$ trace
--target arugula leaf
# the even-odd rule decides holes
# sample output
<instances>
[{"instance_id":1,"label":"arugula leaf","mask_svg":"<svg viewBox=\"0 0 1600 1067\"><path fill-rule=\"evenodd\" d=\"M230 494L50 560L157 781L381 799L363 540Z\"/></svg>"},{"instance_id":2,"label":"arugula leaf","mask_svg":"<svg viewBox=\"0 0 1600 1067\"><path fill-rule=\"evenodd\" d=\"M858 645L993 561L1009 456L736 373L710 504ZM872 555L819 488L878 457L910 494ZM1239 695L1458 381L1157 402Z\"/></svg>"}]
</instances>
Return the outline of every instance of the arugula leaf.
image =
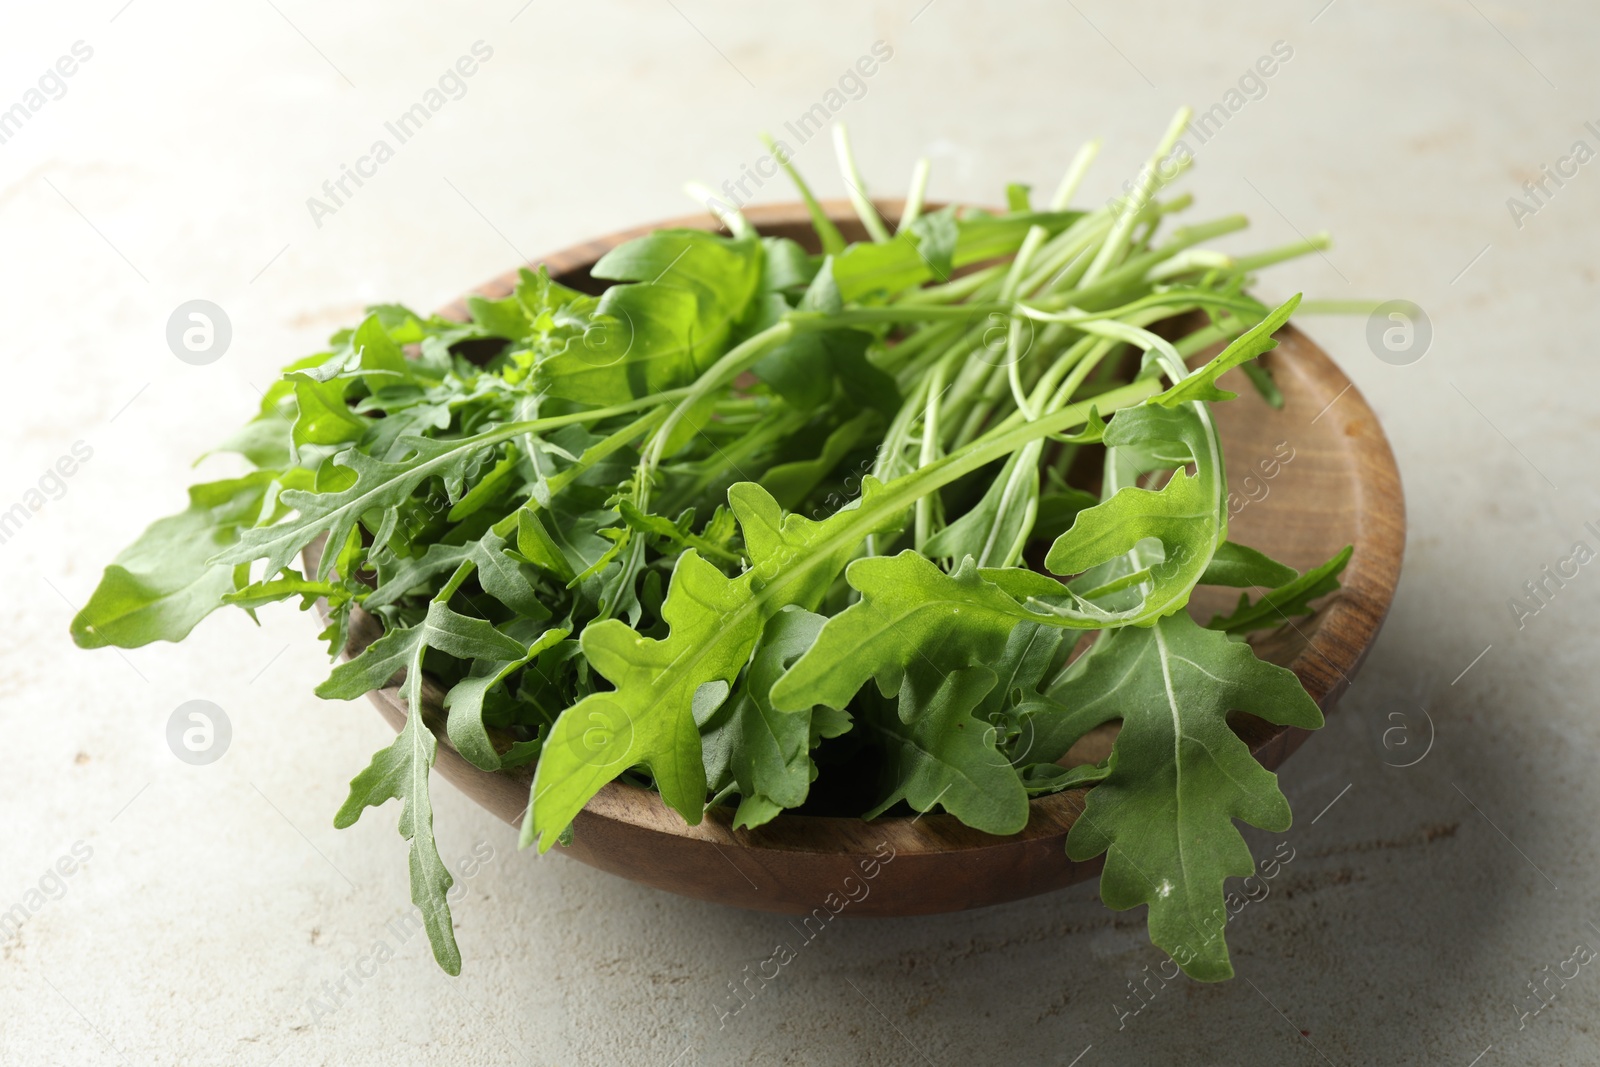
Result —
<instances>
[{"instance_id":1,"label":"arugula leaf","mask_svg":"<svg viewBox=\"0 0 1600 1067\"><path fill-rule=\"evenodd\" d=\"M760 643L733 698L722 705L701 729L707 778L718 791L733 786L742 795L732 825L749 829L768 821L783 809L803 804L816 771L808 753L814 741L813 716L809 707L795 713L775 710L768 695L774 683L791 661L809 649L826 619L792 605L778 611L768 620ZM837 737L846 721L823 724L822 737Z\"/></svg>"},{"instance_id":2,"label":"arugula leaf","mask_svg":"<svg viewBox=\"0 0 1600 1067\"><path fill-rule=\"evenodd\" d=\"M376 391L396 380L409 380L414 374L400 347L389 335L377 312L369 315L356 329L349 343L358 357L358 365L363 371L372 372L364 376L368 388Z\"/></svg>"},{"instance_id":3,"label":"arugula leaf","mask_svg":"<svg viewBox=\"0 0 1600 1067\"><path fill-rule=\"evenodd\" d=\"M518 655L511 655L509 646L490 657L474 659L468 674L447 691L443 704L448 713L446 724L450 744L468 761L485 770L499 770L506 764L490 738L484 722L484 702L490 691L540 655L568 637L568 629L554 628L538 632L538 621L518 618L504 627L503 633L521 645L525 640L528 644Z\"/></svg>"},{"instance_id":4,"label":"arugula leaf","mask_svg":"<svg viewBox=\"0 0 1600 1067\"><path fill-rule=\"evenodd\" d=\"M473 515L504 498L510 490L512 481L520 467L520 455L514 443L507 443L505 455L499 459L488 473L481 476L451 507L446 516L447 522L458 522Z\"/></svg>"},{"instance_id":5,"label":"arugula leaf","mask_svg":"<svg viewBox=\"0 0 1600 1067\"><path fill-rule=\"evenodd\" d=\"M731 239L699 230L666 228L632 240L606 253L589 272L594 278L634 282L683 290L694 298L695 312L692 351L693 371L707 370L721 352L734 324L743 318L761 278L763 245L756 239ZM631 287L615 287L623 291Z\"/></svg>"},{"instance_id":6,"label":"arugula leaf","mask_svg":"<svg viewBox=\"0 0 1600 1067\"><path fill-rule=\"evenodd\" d=\"M423 648L436 648L458 658L476 659L515 658L526 654L526 646L500 632L489 622L460 615L437 598L429 603L426 616L416 626L388 629L357 656L335 667L327 680L317 687L316 694L326 699L354 699L389 684L392 679L419 661ZM406 678L407 683L420 683L418 674Z\"/></svg>"},{"instance_id":7,"label":"arugula leaf","mask_svg":"<svg viewBox=\"0 0 1600 1067\"><path fill-rule=\"evenodd\" d=\"M1292 568L1271 559L1258 550L1230 541L1225 541L1218 545L1198 584L1219 585L1237 587L1264 586L1270 588L1291 581L1297 577L1297 572Z\"/></svg>"},{"instance_id":8,"label":"arugula leaf","mask_svg":"<svg viewBox=\"0 0 1600 1067\"><path fill-rule=\"evenodd\" d=\"M1284 325L1301 300L1301 294L1296 294L1269 314L1239 338L1232 342L1217 356L1158 396L1151 399L1151 403L1169 407L1192 401L1224 401L1233 399L1238 395L1216 387L1216 381L1224 372L1253 360L1278 345L1272 334Z\"/></svg>"},{"instance_id":9,"label":"arugula leaf","mask_svg":"<svg viewBox=\"0 0 1600 1067\"><path fill-rule=\"evenodd\" d=\"M1002 732L1009 761L1020 768L1054 762L1064 757L1073 744L1097 724L1091 710L1088 714L1062 703L1048 692L1072 648L1083 634L1030 622L1019 624L1010 634L1003 652L992 664L1001 681L980 708L984 716Z\"/></svg>"},{"instance_id":10,"label":"arugula leaf","mask_svg":"<svg viewBox=\"0 0 1600 1067\"><path fill-rule=\"evenodd\" d=\"M1018 768L1025 789L1030 797L1044 795L1095 784L1109 776L1112 768L1109 760L1100 764L1087 764L1071 767L1065 767L1055 763L1037 763Z\"/></svg>"},{"instance_id":11,"label":"arugula leaf","mask_svg":"<svg viewBox=\"0 0 1600 1067\"><path fill-rule=\"evenodd\" d=\"M881 420L874 411L862 411L831 430L814 456L808 459L779 464L769 468L762 477L761 483L783 507L792 509L798 506L856 446L863 441L873 425Z\"/></svg>"},{"instance_id":12,"label":"arugula leaf","mask_svg":"<svg viewBox=\"0 0 1600 1067\"><path fill-rule=\"evenodd\" d=\"M180 641L239 586L234 566L210 562L214 555L239 541L241 529L256 519L269 486L280 477L275 471L258 471L243 477L191 486L187 510L156 521L105 569L102 580L71 623L72 638L81 648L136 647L158 640Z\"/></svg>"},{"instance_id":13,"label":"arugula leaf","mask_svg":"<svg viewBox=\"0 0 1600 1067\"><path fill-rule=\"evenodd\" d=\"M611 287L602 295L582 333L570 340L563 348L534 364L535 383L551 396L593 404L619 404L686 384L695 377L698 308L692 291L660 284L641 283Z\"/></svg>"},{"instance_id":14,"label":"arugula leaf","mask_svg":"<svg viewBox=\"0 0 1600 1067\"><path fill-rule=\"evenodd\" d=\"M776 237L761 237L763 252L760 292L782 292L805 288L809 285L820 265L799 243L788 238Z\"/></svg>"},{"instance_id":15,"label":"arugula leaf","mask_svg":"<svg viewBox=\"0 0 1600 1067\"><path fill-rule=\"evenodd\" d=\"M949 278L955 266L955 258L962 234L955 204L938 210L921 214L910 226L910 236L915 239L918 253L926 260L934 277L942 281ZM1025 212L1029 209L1024 205L1020 210Z\"/></svg>"},{"instance_id":16,"label":"arugula leaf","mask_svg":"<svg viewBox=\"0 0 1600 1067\"><path fill-rule=\"evenodd\" d=\"M1012 455L978 503L927 541L922 550L928 555L959 560L971 555L981 567L1007 567L1020 559L1033 531L1039 503L1039 464L1044 442L1033 442Z\"/></svg>"},{"instance_id":17,"label":"arugula leaf","mask_svg":"<svg viewBox=\"0 0 1600 1067\"><path fill-rule=\"evenodd\" d=\"M458 975L462 966L445 895L454 882L439 855L434 841L428 775L438 746L435 736L422 720L423 655L431 646L456 657L491 661L524 658L529 650L487 622L458 615L445 604L452 587L448 584L429 606L426 618L415 627L389 630L355 658L340 665L316 691L323 698L352 699L385 685L398 670L406 671L400 694L409 710L406 724L393 744L377 753L368 767L350 781L350 794L333 819L336 829L354 825L366 807L376 807L393 798L403 802L398 831L410 843L409 858L413 903L420 909L436 961L448 973Z\"/></svg>"},{"instance_id":18,"label":"arugula leaf","mask_svg":"<svg viewBox=\"0 0 1600 1067\"><path fill-rule=\"evenodd\" d=\"M564 582L571 582L576 576L571 563L551 535L540 518L538 510L531 507L524 507L517 512L517 551L524 558L548 571Z\"/></svg>"},{"instance_id":19,"label":"arugula leaf","mask_svg":"<svg viewBox=\"0 0 1600 1067\"><path fill-rule=\"evenodd\" d=\"M591 694L563 712L545 741L532 788L532 801L521 833L524 846L538 836L540 852L547 851L591 797L624 770L636 765L647 766L664 801L692 824L700 821L706 792L706 780L692 706L701 685L731 686L760 636L762 619L749 595L751 570L732 582L690 548L678 558L662 613L671 633L664 639L643 638L622 620L608 619L585 628L580 641L588 663L617 688Z\"/></svg>"},{"instance_id":20,"label":"arugula leaf","mask_svg":"<svg viewBox=\"0 0 1600 1067\"><path fill-rule=\"evenodd\" d=\"M941 233L935 237L929 255L909 235L880 243L854 243L835 257L834 274L843 300L856 300L874 291L897 292L932 279L947 280L948 269L943 277L935 273L933 259L944 265L943 244L946 238ZM1017 213L997 216L973 211L956 222L957 237L947 265L956 268L1015 252L1033 226L1039 226L1052 236L1081 218L1081 211ZM921 232L936 233L937 223Z\"/></svg>"},{"instance_id":21,"label":"arugula leaf","mask_svg":"<svg viewBox=\"0 0 1600 1067\"><path fill-rule=\"evenodd\" d=\"M295 446L348 444L360 440L368 431L371 422L353 413L345 396L351 383L349 378L336 378L321 382L301 372L286 376L292 384L297 413L291 432Z\"/></svg>"},{"instance_id":22,"label":"arugula leaf","mask_svg":"<svg viewBox=\"0 0 1600 1067\"><path fill-rule=\"evenodd\" d=\"M532 787L533 796L521 835L524 846L538 837L540 851L546 851L597 790L632 765L648 766L664 801L692 824L702 817L707 782L692 707L702 686L729 688L745 665L770 615L789 604L814 607L850 554L865 536L894 518L870 482L860 507L818 523L795 515L784 517L776 501L756 484L742 482L729 490L729 502L743 532L751 568L730 580L691 548L679 556L661 613L671 632L663 639L646 638L618 619L589 624L580 641L589 664L617 688L591 694L563 712L546 740Z\"/></svg>"},{"instance_id":23,"label":"arugula leaf","mask_svg":"<svg viewBox=\"0 0 1600 1067\"><path fill-rule=\"evenodd\" d=\"M1233 974L1222 932L1226 919L1222 882L1253 872L1253 862L1233 819L1280 833L1290 826L1290 810L1271 773L1260 766L1226 722L1229 711L1249 712L1273 724L1311 729L1322 726L1322 716L1292 672L1256 659L1248 646L1201 627L1180 610L1150 627L1122 627L1101 637L1104 647L1051 693L1058 701L1104 723L1121 718L1111 773L1089 793L1085 809L1068 836L1067 852L1077 862L1106 853L1100 898L1114 910L1149 904L1150 938L1195 979L1214 982Z\"/></svg>"},{"instance_id":24,"label":"arugula leaf","mask_svg":"<svg viewBox=\"0 0 1600 1067\"><path fill-rule=\"evenodd\" d=\"M398 508L424 478L458 472L477 450L502 438L493 432L464 440L442 441L414 437L403 439L411 453L410 458L396 462L381 461L355 449L345 450L333 462L356 473L356 482L337 492L321 493L292 490L280 494L280 500L298 513L285 522L245 530L233 545L213 557L217 564L240 564L265 556L269 573L280 570L313 539L326 533L331 544L342 542L367 510L384 510L384 519L374 536L372 550L382 550L398 523ZM317 578L325 578L332 564L332 556L323 556Z\"/></svg>"},{"instance_id":25,"label":"arugula leaf","mask_svg":"<svg viewBox=\"0 0 1600 1067\"><path fill-rule=\"evenodd\" d=\"M922 555L908 549L893 557L867 557L851 563L845 577L862 598L829 620L813 645L775 685L770 696L776 708L795 711L814 702L843 709L871 677L885 696L894 697L909 669L920 663L959 666L990 661L1000 654L1018 621L1035 621L1084 629L1099 628L1096 621L1030 612L1002 589L983 578L969 556L954 574L947 574Z\"/></svg>"},{"instance_id":26,"label":"arugula leaf","mask_svg":"<svg viewBox=\"0 0 1600 1067\"><path fill-rule=\"evenodd\" d=\"M694 534L691 529L693 512L687 512L677 520L669 520L663 516L643 513L632 501L623 500L618 503L618 510L624 521L631 529L695 549L703 556L728 563L743 562L739 554L707 538Z\"/></svg>"},{"instance_id":27,"label":"arugula leaf","mask_svg":"<svg viewBox=\"0 0 1600 1067\"><path fill-rule=\"evenodd\" d=\"M224 595L221 603L251 610L295 596L302 597L301 610L306 610L319 598L327 598L335 604L350 600L354 593L344 582L322 582L309 580L293 570L287 570L281 577L248 585Z\"/></svg>"},{"instance_id":28,"label":"arugula leaf","mask_svg":"<svg viewBox=\"0 0 1600 1067\"><path fill-rule=\"evenodd\" d=\"M1242 594L1236 610L1229 616L1216 616L1207 624L1208 628L1232 634L1242 634L1257 629L1275 627L1294 617L1313 613L1309 602L1339 589L1338 577L1348 563L1354 546L1346 546L1329 561L1266 592L1252 604L1247 593ZM1240 584L1263 584L1253 582Z\"/></svg>"},{"instance_id":29,"label":"arugula leaf","mask_svg":"<svg viewBox=\"0 0 1600 1067\"><path fill-rule=\"evenodd\" d=\"M377 574L377 585L363 600L363 607L371 613L395 603L441 574L452 574L467 559L470 549L465 545L437 543L428 546L419 557L402 557L386 552L374 552Z\"/></svg>"},{"instance_id":30,"label":"arugula leaf","mask_svg":"<svg viewBox=\"0 0 1600 1067\"><path fill-rule=\"evenodd\" d=\"M467 559L473 566L475 575L483 591L526 619L541 621L551 617L551 610L544 605L530 578L531 569L514 558L508 550L506 538L496 530L492 529L481 538L467 545Z\"/></svg>"},{"instance_id":31,"label":"arugula leaf","mask_svg":"<svg viewBox=\"0 0 1600 1067\"><path fill-rule=\"evenodd\" d=\"M1138 568L1115 579L1125 584L1135 577L1147 585L1136 607L1108 611L1106 623L1145 625L1182 607L1226 534L1225 519L1226 493L1220 453L1206 414L1191 407L1172 411L1147 405L1119 413L1105 430L1105 443L1115 449L1137 446L1148 451L1154 446L1183 451L1170 459L1194 458L1196 474L1177 469L1159 491L1129 485L1118 490L1108 501L1078 513L1071 528L1052 544L1044 563L1055 574L1081 573L1135 551L1147 539L1159 540L1164 555L1155 563L1137 559ZM1080 594L1092 601L1095 589Z\"/></svg>"},{"instance_id":32,"label":"arugula leaf","mask_svg":"<svg viewBox=\"0 0 1600 1067\"><path fill-rule=\"evenodd\" d=\"M903 799L915 810L926 813L937 804L969 826L993 834L1014 834L1028 824L1028 796L1009 760L996 748L997 731L972 713L995 687L997 675L986 667L976 666L947 671L920 661L905 672L896 710L872 711L876 704L869 701L859 723L880 737L889 752L886 769L895 785L886 797L864 817L872 819Z\"/></svg>"}]
</instances>

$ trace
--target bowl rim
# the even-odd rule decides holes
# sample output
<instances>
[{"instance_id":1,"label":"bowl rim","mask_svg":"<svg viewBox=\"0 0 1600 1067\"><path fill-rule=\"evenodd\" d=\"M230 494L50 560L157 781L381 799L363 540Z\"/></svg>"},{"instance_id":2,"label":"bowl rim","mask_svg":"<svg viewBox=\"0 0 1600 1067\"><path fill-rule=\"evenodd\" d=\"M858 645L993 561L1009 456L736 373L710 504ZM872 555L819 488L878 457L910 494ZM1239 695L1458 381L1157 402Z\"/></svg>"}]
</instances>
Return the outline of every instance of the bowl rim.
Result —
<instances>
[{"instance_id":1,"label":"bowl rim","mask_svg":"<svg viewBox=\"0 0 1600 1067\"><path fill-rule=\"evenodd\" d=\"M1336 399L1337 410L1324 409L1340 421L1363 470L1352 482L1356 487L1354 550L1341 580L1341 590L1318 611L1317 636L1330 636L1324 648L1312 637L1288 666L1323 711L1328 712L1347 688L1385 621L1399 577L1405 542L1404 499L1398 467L1379 420L1361 393L1324 351L1290 323L1274 335ZM1010 847L1042 838L1064 837L1083 809L1088 787L1029 799L1030 821L1019 833L999 837L968 827L953 816L939 811L866 820L856 817L784 813L755 829L733 829L731 807L708 806L699 824L690 824L664 804L656 791L614 780L603 787L581 812L651 832L738 849L839 854L862 853L862 827L872 827L872 841L891 840L897 853L928 854ZM727 230L711 214L692 214L627 228L574 244L497 275L436 311L441 316L465 322L468 297L502 298L510 293L522 268L543 265L555 280L584 274L612 247L661 229ZM1274 769L1310 735L1310 731L1243 717L1234 728L1265 768ZM506 779L526 790L532 779L532 768L485 772L456 754L425 701L425 719L440 744L438 766L449 779L484 804L485 790L468 788L465 778ZM742 213L758 231L810 223L804 203L787 202L743 207ZM394 685L367 694L395 729L403 727L407 712ZM821 208L847 231L860 225L849 200L822 200ZM884 218L898 217L901 200L874 201Z\"/></svg>"}]
</instances>

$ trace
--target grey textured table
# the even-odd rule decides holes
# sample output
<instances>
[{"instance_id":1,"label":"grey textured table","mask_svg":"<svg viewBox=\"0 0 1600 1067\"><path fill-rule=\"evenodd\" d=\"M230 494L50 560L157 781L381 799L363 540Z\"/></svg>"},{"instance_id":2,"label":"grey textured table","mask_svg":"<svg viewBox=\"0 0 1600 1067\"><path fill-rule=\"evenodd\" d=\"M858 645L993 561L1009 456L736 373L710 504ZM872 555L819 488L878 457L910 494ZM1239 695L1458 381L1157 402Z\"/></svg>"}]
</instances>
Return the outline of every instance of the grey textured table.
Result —
<instances>
[{"instance_id":1,"label":"grey textured table","mask_svg":"<svg viewBox=\"0 0 1600 1067\"><path fill-rule=\"evenodd\" d=\"M4 832L0 837L0 1063L302 1064L1251 1063L1595 1064L1600 975L1571 961L1578 945L1599 947L1594 626L1600 579L1587 564L1521 618L1507 604L1582 541L1600 549L1593 310L1600 136L1593 5L1465 0L1256 2L1208 15L1167 5L926 2L803 4L481 2L466 5L101 0L6 11L0 110L0 252L7 338L0 512L22 502L29 516L0 543ZM933 156L935 196L994 202L1009 179L1050 186L1082 139L1107 139L1085 193L1111 195L1183 101L1213 116L1190 183L1205 214L1248 212L1263 246L1328 228L1336 247L1267 274L1262 294L1412 299L1427 312L1432 340L1420 361L1380 361L1359 318L1305 321L1383 416L1406 478L1411 529L1404 579L1384 636L1337 715L1284 769L1298 824L1281 838L1295 857L1230 930L1239 977L1226 985L1142 981L1158 961L1139 914L1104 911L1090 886L974 914L832 926L739 1013L718 1022L732 980L771 954L785 921L657 894L560 859L516 852L513 832L441 784L435 798L445 858L484 857L456 914L466 970L453 982L390 924L410 910L393 805L338 833L330 825L347 780L389 734L371 707L313 698L325 668L310 619L288 609L213 617L186 645L89 654L70 647L66 625L111 553L152 518L179 509L190 462L251 412L273 371L382 298L428 308L515 262L595 233L684 212L683 179L733 180L761 154L754 135L836 102L878 191L897 193L918 153ZM224 307L233 328L226 356L202 367L174 359L164 335L174 307L200 297ZM224 757L198 767L175 759L165 734L173 709L192 698L216 702L232 724ZM466 56L472 69L403 141L385 132ZM840 193L825 137L795 147L823 192ZM891 54L858 82L839 79L880 41ZM790 195L773 181L746 185L758 200ZM1244 77L1281 42L1271 78ZM1556 995L1531 1014L1530 980Z\"/></svg>"}]
</instances>

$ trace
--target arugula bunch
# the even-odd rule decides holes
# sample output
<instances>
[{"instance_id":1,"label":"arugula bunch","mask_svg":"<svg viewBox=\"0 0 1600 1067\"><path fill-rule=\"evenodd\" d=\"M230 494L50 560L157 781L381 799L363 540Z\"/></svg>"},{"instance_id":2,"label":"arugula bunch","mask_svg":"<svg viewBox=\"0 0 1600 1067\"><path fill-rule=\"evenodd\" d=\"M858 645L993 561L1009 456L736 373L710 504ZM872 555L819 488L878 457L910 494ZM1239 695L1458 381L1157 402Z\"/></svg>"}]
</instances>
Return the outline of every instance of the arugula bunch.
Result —
<instances>
[{"instance_id":1,"label":"arugula bunch","mask_svg":"<svg viewBox=\"0 0 1600 1067\"><path fill-rule=\"evenodd\" d=\"M448 743L484 771L535 765L522 843L550 849L599 789L618 778L652 788L691 824L713 803L735 806L734 825L754 828L787 811L863 814L938 808L989 834L1021 831L1033 796L1092 785L1066 848L1075 860L1107 854L1101 895L1114 909L1148 904L1151 937L1197 979L1231 976L1221 925L1224 880L1252 870L1234 819L1281 831L1291 816L1275 781L1226 725L1229 711L1312 729L1322 718L1291 672L1256 659L1241 635L1281 623L1336 587L1349 550L1305 576L1229 539L1223 452L1207 405L1232 398L1216 380L1241 366L1269 400L1282 401L1257 365L1299 300L1270 309L1245 294L1255 269L1324 246L1321 238L1241 258L1198 247L1247 223L1238 215L1161 232L1191 198L1162 194L1188 161L1170 156L1188 115L1180 112L1127 196L1090 211L1068 208L1099 146L1084 147L1044 209L1014 184L1004 212L925 207L926 162L893 229L867 198L842 128L835 142L868 239L849 243L786 162L814 223L818 252L757 232L737 210L711 202L727 233L664 229L612 249L590 272L609 285L597 297L530 269L504 299L471 298L465 323L380 305L321 352L288 365L252 420L220 447L249 461L249 473L191 487L187 510L155 523L111 564L71 631L84 648L179 640L216 607L326 602L329 654L344 652L357 611L377 617L384 634L334 670L317 694L349 700L400 678L408 724L353 780L336 826L398 798L413 887L438 962L453 975L460 967L432 825L429 776L438 740L423 716L425 679L441 686ZM1202 627L1184 609L1198 583L1272 590ZM1065 767L1061 759L1089 730L1120 719L1121 731L1105 764ZM1178 337L1166 326L1197 310L1204 325ZM1186 360L1225 341L1223 352L1193 371Z\"/></svg>"}]
</instances>

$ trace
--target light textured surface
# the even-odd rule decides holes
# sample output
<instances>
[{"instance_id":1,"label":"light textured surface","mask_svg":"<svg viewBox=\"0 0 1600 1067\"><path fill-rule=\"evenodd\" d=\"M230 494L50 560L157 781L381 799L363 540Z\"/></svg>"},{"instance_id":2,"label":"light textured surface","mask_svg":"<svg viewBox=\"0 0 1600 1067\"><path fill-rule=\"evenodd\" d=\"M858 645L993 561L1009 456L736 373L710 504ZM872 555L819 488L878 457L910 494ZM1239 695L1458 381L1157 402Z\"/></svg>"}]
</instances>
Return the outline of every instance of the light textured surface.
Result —
<instances>
[{"instance_id":1,"label":"light textured surface","mask_svg":"<svg viewBox=\"0 0 1600 1067\"><path fill-rule=\"evenodd\" d=\"M1580 943L1600 949L1595 631L1600 568L1586 566L1520 629L1506 602L1580 540L1600 549L1593 322L1600 164L1586 164L1518 227L1505 201L1581 140L1600 148L1593 5L1482 0L1300 0L1193 9L1147 3L631 3L315 4L302 0L101 0L10 8L0 38L0 109L81 39L94 54L0 151L0 263L7 335L0 510L11 507L80 439L94 453L1 549L0 712L5 729L0 906L30 913L0 948L0 1063L302 1064L1253 1063L1599 1064L1600 973L1554 978ZM1363 320L1305 320L1385 419L1407 483L1411 530L1403 585L1384 636L1335 719L1285 767L1294 858L1229 930L1240 978L1223 986L1168 982L1136 1017L1128 983L1159 962L1136 914L1103 911L1090 886L981 913L832 925L736 1016L728 986L796 936L784 920L668 897L561 860L516 853L513 833L442 784L435 799L445 860L490 854L456 911L466 970L453 982L436 971L420 935L403 941L384 925L410 911L394 805L339 833L330 824L346 783L389 734L368 704L323 704L310 691L326 670L311 620L288 609L214 616L186 645L84 654L67 641L67 622L109 557L151 519L179 509L191 460L254 410L257 386L376 299L433 307L520 257L684 210L683 178L719 184L761 153L753 138L816 104L876 39L894 53L841 110L876 189L896 193L919 153L934 157L934 196L994 202L1009 179L1050 186L1083 138L1107 139L1086 192L1104 198L1134 169L1178 102L1208 108L1281 39L1294 53L1197 153L1198 214L1250 213L1261 245L1328 228L1337 247L1268 274L1263 296L1409 297L1431 316L1433 345L1421 362L1395 367L1369 351ZM305 204L480 39L494 54L438 114L319 228ZM193 297L216 301L232 319L232 347L209 367L180 363L163 340L168 314ZM164 738L172 709L193 698L215 701L232 721L231 747L208 767L177 761ZM838 195L825 138L798 147L798 163ZM60 883L45 873L80 840L93 857ZM1535 977L1559 996L1518 1028ZM381 940L397 951L379 967L366 957Z\"/></svg>"}]
</instances>

